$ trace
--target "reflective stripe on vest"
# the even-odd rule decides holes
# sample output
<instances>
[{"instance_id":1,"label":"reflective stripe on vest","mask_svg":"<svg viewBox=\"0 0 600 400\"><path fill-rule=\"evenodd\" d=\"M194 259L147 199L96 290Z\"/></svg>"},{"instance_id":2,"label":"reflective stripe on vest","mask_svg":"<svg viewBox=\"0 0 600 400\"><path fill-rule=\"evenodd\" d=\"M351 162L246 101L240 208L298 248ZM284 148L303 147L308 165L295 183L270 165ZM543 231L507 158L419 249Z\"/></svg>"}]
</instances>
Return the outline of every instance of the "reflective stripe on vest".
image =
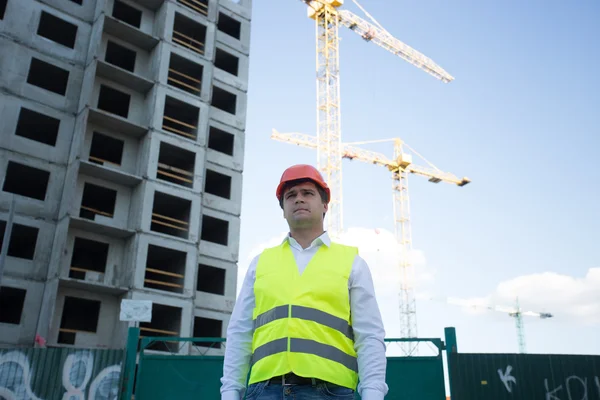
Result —
<instances>
[{"instance_id":1,"label":"reflective stripe on vest","mask_svg":"<svg viewBox=\"0 0 600 400\"><path fill-rule=\"evenodd\" d=\"M290 338L290 352L305 353L322 357L339 363L343 365L354 372L358 372L357 358L349 355L338 349L332 346L323 344L312 340L306 339ZM255 363L261 359L271 355L287 351L288 338L281 338L273 341L259 347L255 350L252 359L252 363Z\"/></svg>"},{"instance_id":2,"label":"reflective stripe on vest","mask_svg":"<svg viewBox=\"0 0 600 400\"><path fill-rule=\"evenodd\" d=\"M302 306L292 305L291 308L291 318L296 318L313 321L339 331L351 340L354 340L353 328L344 320L342 319L317 309ZM288 318L288 314L289 305L276 307L258 316L254 321L254 329L256 329L271 322L279 319Z\"/></svg>"},{"instance_id":3,"label":"reflective stripe on vest","mask_svg":"<svg viewBox=\"0 0 600 400\"><path fill-rule=\"evenodd\" d=\"M354 259L358 253L357 248L333 243L329 246L322 245L305 268L303 274L299 273L289 242L285 242L279 246L267 249L259 257L254 285L255 303L253 314L253 333L250 384L288 373L320 379L333 383L355 389L358 379L358 367L357 356L354 346L354 335L352 327L348 282Z\"/></svg>"}]
</instances>

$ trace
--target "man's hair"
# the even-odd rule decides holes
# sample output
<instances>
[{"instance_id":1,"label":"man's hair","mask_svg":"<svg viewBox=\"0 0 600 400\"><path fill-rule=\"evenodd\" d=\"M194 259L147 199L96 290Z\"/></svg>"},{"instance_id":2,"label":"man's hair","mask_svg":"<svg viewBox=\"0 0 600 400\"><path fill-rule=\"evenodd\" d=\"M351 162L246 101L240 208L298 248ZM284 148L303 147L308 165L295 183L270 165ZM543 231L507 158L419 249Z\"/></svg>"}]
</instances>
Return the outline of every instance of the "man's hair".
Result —
<instances>
[{"instance_id":1,"label":"man's hair","mask_svg":"<svg viewBox=\"0 0 600 400\"><path fill-rule=\"evenodd\" d=\"M288 189L294 186L298 185L302 183L309 182L314 183L318 192L323 203L325 203L329 201L326 191L319 185L312 180L308 178L306 178L290 181L285 184L281 194L285 194ZM284 196L282 196L279 202L282 210L283 208Z\"/></svg>"}]
</instances>

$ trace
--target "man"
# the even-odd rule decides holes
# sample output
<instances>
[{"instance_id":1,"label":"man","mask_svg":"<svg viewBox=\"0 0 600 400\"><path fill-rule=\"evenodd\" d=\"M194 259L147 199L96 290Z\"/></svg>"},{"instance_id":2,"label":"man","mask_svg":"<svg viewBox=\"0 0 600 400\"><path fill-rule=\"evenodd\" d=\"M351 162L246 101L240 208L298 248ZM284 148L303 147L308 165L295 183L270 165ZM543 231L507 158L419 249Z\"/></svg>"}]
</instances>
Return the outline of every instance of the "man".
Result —
<instances>
[{"instance_id":1,"label":"man","mask_svg":"<svg viewBox=\"0 0 600 400\"><path fill-rule=\"evenodd\" d=\"M385 334L369 268L355 248L332 242L322 226L330 198L330 190L319 172L313 166L301 164L293 166L284 171L276 191L277 198L289 227L289 234L282 244L265 250L251 262L229 322L221 390L221 400L242 400L245 392L247 400L282 400L353 399L356 388L363 400L382 400L389 390L385 382L386 360L384 339ZM250 372L247 391L246 381Z\"/></svg>"}]
</instances>

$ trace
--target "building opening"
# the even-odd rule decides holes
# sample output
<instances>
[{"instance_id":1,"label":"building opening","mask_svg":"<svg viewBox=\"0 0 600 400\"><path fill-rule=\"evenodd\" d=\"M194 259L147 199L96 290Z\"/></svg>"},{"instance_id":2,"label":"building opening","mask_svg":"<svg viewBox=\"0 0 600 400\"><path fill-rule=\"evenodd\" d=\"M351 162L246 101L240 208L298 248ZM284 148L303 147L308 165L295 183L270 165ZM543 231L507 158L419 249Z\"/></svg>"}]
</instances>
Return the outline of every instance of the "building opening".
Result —
<instances>
[{"instance_id":1,"label":"building opening","mask_svg":"<svg viewBox=\"0 0 600 400\"><path fill-rule=\"evenodd\" d=\"M50 176L50 172L18 163L13 161L9 161L7 166L4 184L3 191L8 192L43 201L45 200L48 185Z\"/></svg>"},{"instance_id":2,"label":"building opening","mask_svg":"<svg viewBox=\"0 0 600 400\"><path fill-rule=\"evenodd\" d=\"M20 325L22 316L26 292L24 289L2 286L0 289L0 323L5 323L9 324Z\"/></svg>"},{"instance_id":3,"label":"building opening","mask_svg":"<svg viewBox=\"0 0 600 400\"><path fill-rule=\"evenodd\" d=\"M76 37L78 29L77 25L68 22L52 14L42 11L38 28L37 33L39 35L71 49L75 47Z\"/></svg>"},{"instance_id":4,"label":"building opening","mask_svg":"<svg viewBox=\"0 0 600 400\"><path fill-rule=\"evenodd\" d=\"M89 161L103 166L106 163L121 166L124 146L124 141L112 137L95 131L93 134L90 150Z\"/></svg>"},{"instance_id":5,"label":"building opening","mask_svg":"<svg viewBox=\"0 0 600 400\"><path fill-rule=\"evenodd\" d=\"M210 242L222 245L227 246L228 242L229 225L228 221L206 215L203 215L202 222L201 236L201 240Z\"/></svg>"},{"instance_id":6,"label":"building opening","mask_svg":"<svg viewBox=\"0 0 600 400\"><path fill-rule=\"evenodd\" d=\"M223 321L209 318L201 317L194 317L194 327L193 338L222 338L222 329ZM200 347L207 347L220 349L222 347L222 343L218 342L194 342L194 345Z\"/></svg>"},{"instance_id":7,"label":"building opening","mask_svg":"<svg viewBox=\"0 0 600 400\"><path fill-rule=\"evenodd\" d=\"M136 52L109 40L108 39L105 57L105 61L118 67L122 68L131 72L134 72L137 53Z\"/></svg>"},{"instance_id":8,"label":"building opening","mask_svg":"<svg viewBox=\"0 0 600 400\"><path fill-rule=\"evenodd\" d=\"M176 87L189 93L199 96L201 93L203 66L194 62L190 61L185 58L171 52L168 79L168 84L171 86Z\"/></svg>"},{"instance_id":9,"label":"building opening","mask_svg":"<svg viewBox=\"0 0 600 400\"><path fill-rule=\"evenodd\" d=\"M0 19L1 21L4 17L7 5L7 0L0 0Z\"/></svg>"},{"instance_id":10,"label":"building opening","mask_svg":"<svg viewBox=\"0 0 600 400\"><path fill-rule=\"evenodd\" d=\"M123 92L105 85L100 84L100 88L98 102L98 108L107 112L126 118L128 117L128 115L131 97L129 94Z\"/></svg>"},{"instance_id":11,"label":"building opening","mask_svg":"<svg viewBox=\"0 0 600 400\"><path fill-rule=\"evenodd\" d=\"M180 336L182 309L178 307L169 306L157 303L153 303L152 310L152 315L151 322L140 322L140 337L151 336ZM181 342L164 342L156 342L146 348L150 350L168 352L177 352Z\"/></svg>"},{"instance_id":12,"label":"building opening","mask_svg":"<svg viewBox=\"0 0 600 400\"><path fill-rule=\"evenodd\" d=\"M15 134L19 136L45 144L52 146L56 145L60 124L60 120L23 107L20 110Z\"/></svg>"},{"instance_id":13,"label":"building opening","mask_svg":"<svg viewBox=\"0 0 600 400\"><path fill-rule=\"evenodd\" d=\"M199 264L198 268L197 283L197 291L220 295L224 295L225 291L225 281L226 271L225 269L203 264Z\"/></svg>"},{"instance_id":14,"label":"building opening","mask_svg":"<svg viewBox=\"0 0 600 400\"><path fill-rule=\"evenodd\" d=\"M113 17L122 21L139 29L141 25L142 15L142 11L139 10L125 3L118 0L115 0L114 3L112 15Z\"/></svg>"},{"instance_id":15,"label":"building opening","mask_svg":"<svg viewBox=\"0 0 600 400\"><path fill-rule=\"evenodd\" d=\"M191 209L191 201L173 196L161 192L155 191L152 216L151 230L157 232L187 239L189 232L189 221Z\"/></svg>"},{"instance_id":16,"label":"building opening","mask_svg":"<svg viewBox=\"0 0 600 400\"><path fill-rule=\"evenodd\" d=\"M30 260L34 259L39 229L34 227L13 223L9 245L7 254L8 256ZM0 221L0 249L4 240L4 236L6 227L6 221Z\"/></svg>"},{"instance_id":17,"label":"building opening","mask_svg":"<svg viewBox=\"0 0 600 400\"><path fill-rule=\"evenodd\" d=\"M107 188L86 182L84 185L83 195L80 210L80 217L92 220L95 220L95 216L99 215L110 218L114 218L114 213L117 193L115 190Z\"/></svg>"},{"instance_id":18,"label":"building opening","mask_svg":"<svg viewBox=\"0 0 600 400\"><path fill-rule=\"evenodd\" d=\"M241 36L241 24L242 23L231 17L230 17L223 13L219 13L218 20L217 29L222 32L234 38L239 40Z\"/></svg>"},{"instance_id":19,"label":"building opening","mask_svg":"<svg viewBox=\"0 0 600 400\"><path fill-rule=\"evenodd\" d=\"M48 63L36 58L32 58L27 78L27 83L63 96L66 94L69 76L69 71Z\"/></svg>"},{"instance_id":20,"label":"building opening","mask_svg":"<svg viewBox=\"0 0 600 400\"><path fill-rule=\"evenodd\" d=\"M205 16L208 16L208 0L177 0L178 2L179 3L192 10L202 14Z\"/></svg>"},{"instance_id":21,"label":"building opening","mask_svg":"<svg viewBox=\"0 0 600 400\"><path fill-rule=\"evenodd\" d=\"M77 332L96 333L99 318L101 303L100 301L67 296L65 296L57 343L74 345Z\"/></svg>"},{"instance_id":22,"label":"building opening","mask_svg":"<svg viewBox=\"0 0 600 400\"><path fill-rule=\"evenodd\" d=\"M109 248L109 244L75 236L69 275L70 278L85 280L88 272L95 274L104 274L106 269Z\"/></svg>"},{"instance_id":23,"label":"building opening","mask_svg":"<svg viewBox=\"0 0 600 400\"><path fill-rule=\"evenodd\" d=\"M187 253L167 248L154 245L148 245L146 268L144 283L145 287L177 293L183 293Z\"/></svg>"},{"instance_id":24,"label":"building opening","mask_svg":"<svg viewBox=\"0 0 600 400\"><path fill-rule=\"evenodd\" d=\"M209 130L208 148L225 154L233 157L234 147L234 135L219 129L211 126Z\"/></svg>"},{"instance_id":25,"label":"building opening","mask_svg":"<svg viewBox=\"0 0 600 400\"><path fill-rule=\"evenodd\" d=\"M191 19L186 17L179 13L175 13L174 24L172 35L172 40L176 43L181 45L198 54L204 55L205 49L206 32L207 32L206 26L196 22Z\"/></svg>"},{"instance_id":26,"label":"building opening","mask_svg":"<svg viewBox=\"0 0 600 400\"><path fill-rule=\"evenodd\" d=\"M239 62L239 58L217 47L216 50L215 61L214 65L218 68L235 76L238 76Z\"/></svg>"},{"instance_id":27,"label":"building opening","mask_svg":"<svg viewBox=\"0 0 600 400\"><path fill-rule=\"evenodd\" d=\"M160 145L157 173L157 179L166 181L189 188L193 188L194 179L195 157L195 153L169 144L162 141Z\"/></svg>"},{"instance_id":28,"label":"building opening","mask_svg":"<svg viewBox=\"0 0 600 400\"><path fill-rule=\"evenodd\" d=\"M163 117L163 129L165 130L184 137L195 140L197 136L197 127L199 119L199 108L193 106L166 95Z\"/></svg>"},{"instance_id":29,"label":"building opening","mask_svg":"<svg viewBox=\"0 0 600 400\"><path fill-rule=\"evenodd\" d=\"M235 115L236 111L236 104L237 96L234 94L213 85L213 91L211 103L212 106L219 109L231 114Z\"/></svg>"},{"instance_id":30,"label":"building opening","mask_svg":"<svg viewBox=\"0 0 600 400\"><path fill-rule=\"evenodd\" d=\"M205 192L227 199L231 199L231 188L232 180L231 176L217 172L207 168L206 171L205 188Z\"/></svg>"}]
</instances>

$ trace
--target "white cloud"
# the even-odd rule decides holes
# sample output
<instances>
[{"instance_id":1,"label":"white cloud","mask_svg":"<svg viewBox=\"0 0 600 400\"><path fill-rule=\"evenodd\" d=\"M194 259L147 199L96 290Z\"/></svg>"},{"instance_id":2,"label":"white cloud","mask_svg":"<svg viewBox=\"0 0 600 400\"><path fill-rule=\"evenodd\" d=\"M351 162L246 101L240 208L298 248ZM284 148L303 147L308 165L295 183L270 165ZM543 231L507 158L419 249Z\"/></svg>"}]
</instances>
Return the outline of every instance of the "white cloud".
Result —
<instances>
[{"instance_id":1,"label":"white cloud","mask_svg":"<svg viewBox=\"0 0 600 400\"><path fill-rule=\"evenodd\" d=\"M565 323L569 320L576 320L586 324L600 324L600 268L590 268L584 277L577 277L551 272L546 272L521 276L500 283L493 292L484 297L467 299L448 299L451 304L476 304L480 306L478 313L487 305L502 306L509 308L513 307L517 296L522 310L527 311L552 313L554 317L561 318Z\"/></svg>"},{"instance_id":2,"label":"white cloud","mask_svg":"<svg viewBox=\"0 0 600 400\"><path fill-rule=\"evenodd\" d=\"M400 263L401 259L401 247L398 243L394 233L388 230L382 229L350 228L340 236L340 242L349 245L358 246L361 257L368 263L372 274L375 290L387 337L401 338L399 302L401 275ZM416 299L429 297L427 289L434 279L435 271L428 267L425 255L422 251L414 249L408 254L414 272L413 279ZM397 344L391 346L388 350L388 355L401 355L400 350Z\"/></svg>"}]
</instances>

